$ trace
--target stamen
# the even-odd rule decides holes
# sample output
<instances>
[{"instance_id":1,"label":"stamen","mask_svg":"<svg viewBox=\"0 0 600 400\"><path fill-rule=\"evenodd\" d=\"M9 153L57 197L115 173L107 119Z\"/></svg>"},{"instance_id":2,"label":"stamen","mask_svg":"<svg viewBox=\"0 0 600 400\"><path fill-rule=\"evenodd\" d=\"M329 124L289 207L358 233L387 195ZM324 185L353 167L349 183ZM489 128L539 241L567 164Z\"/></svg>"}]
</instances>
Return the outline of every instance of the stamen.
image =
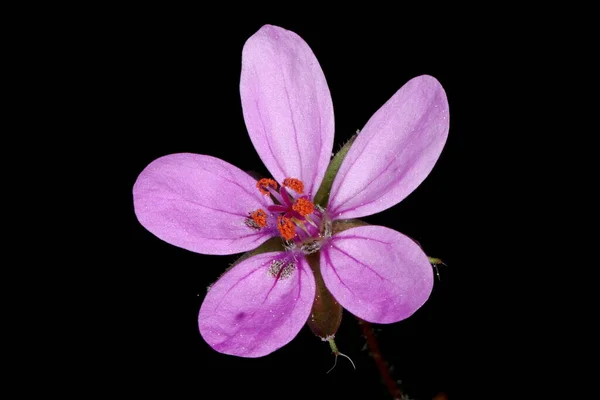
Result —
<instances>
[{"instance_id":1,"label":"stamen","mask_svg":"<svg viewBox=\"0 0 600 400\"><path fill-rule=\"evenodd\" d=\"M303 182L295 178L285 178L283 182L283 185L293 190L297 193L299 194L303 194L304 190L304 186Z\"/></svg>"},{"instance_id":2,"label":"stamen","mask_svg":"<svg viewBox=\"0 0 600 400\"><path fill-rule=\"evenodd\" d=\"M267 223L267 216L266 212L261 209L256 210L250 213L250 217L255 224L260 228L266 227Z\"/></svg>"},{"instance_id":3,"label":"stamen","mask_svg":"<svg viewBox=\"0 0 600 400\"><path fill-rule=\"evenodd\" d=\"M268 189L270 187L271 187L276 190L278 186L277 182L272 179L264 178L263 178L258 181L256 185L257 187L263 195L269 195L270 193Z\"/></svg>"},{"instance_id":4,"label":"stamen","mask_svg":"<svg viewBox=\"0 0 600 400\"><path fill-rule=\"evenodd\" d=\"M290 240L294 238L295 234L295 227L292 221L288 218L281 216L277 216L277 227L282 237L286 240Z\"/></svg>"},{"instance_id":5,"label":"stamen","mask_svg":"<svg viewBox=\"0 0 600 400\"><path fill-rule=\"evenodd\" d=\"M310 201L306 198L298 198L294 204L293 203L292 209L300 214L304 217L308 215L313 213L315 209L315 207L311 201Z\"/></svg>"},{"instance_id":6,"label":"stamen","mask_svg":"<svg viewBox=\"0 0 600 400\"><path fill-rule=\"evenodd\" d=\"M312 236L311 235L304 223L300 220L292 217L290 220L303 231L307 234L308 237Z\"/></svg>"},{"instance_id":7,"label":"stamen","mask_svg":"<svg viewBox=\"0 0 600 400\"><path fill-rule=\"evenodd\" d=\"M316 222L315 223L311 217L307 215L306 217L305 215L305 220L311 225L316 228L319 229L319 227Z\"/></svg>"}]
</instances>

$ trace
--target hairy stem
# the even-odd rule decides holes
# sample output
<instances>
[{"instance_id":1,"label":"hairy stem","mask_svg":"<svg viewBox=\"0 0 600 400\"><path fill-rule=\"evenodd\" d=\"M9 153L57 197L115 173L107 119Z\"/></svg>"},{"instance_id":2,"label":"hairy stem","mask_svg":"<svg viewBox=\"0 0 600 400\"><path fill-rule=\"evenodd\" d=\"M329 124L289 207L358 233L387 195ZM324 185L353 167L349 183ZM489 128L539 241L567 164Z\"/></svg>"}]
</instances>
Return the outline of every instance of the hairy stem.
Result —
<instances>
[{"instance_id":1,"label":"hairy stem","mask_svg":"<svg viewBox=\"0 0 600 400\"><path fill-rule=\"evenodd\" d=\"M378 343L371 327L370 323L359 318L358 317L359 324L367 341L367 345L370 351L370 354L375 361L380 374L389 392L395 400L401 400L403 396L402 392L390 374L388 364L383 358L379 349Z\"/></svg>"}]
</instances>

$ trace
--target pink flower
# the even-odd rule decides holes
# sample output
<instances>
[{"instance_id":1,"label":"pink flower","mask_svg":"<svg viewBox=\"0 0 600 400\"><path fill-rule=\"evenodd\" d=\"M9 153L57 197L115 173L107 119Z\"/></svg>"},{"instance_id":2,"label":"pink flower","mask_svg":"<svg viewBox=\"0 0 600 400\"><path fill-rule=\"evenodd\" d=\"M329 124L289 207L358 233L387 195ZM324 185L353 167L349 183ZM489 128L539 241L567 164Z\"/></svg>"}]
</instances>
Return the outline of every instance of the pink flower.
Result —
<instances>
[{"instance_id":1,"label":"pink flower","mask_svg":"<svg viewBox=\"0 0 600 400\"><path fill-rule=\"evenodd\" d=\"M256 180L240 169L222 160L207 155L189 154L171 154L152 161L139 176L133 188L135 211L140 223L159 238L171 244L202 254L232 254L253 250L270 238L280 237L284 245L280 251L269 251L246 258L224 274L209 290L199 311L199 330L206 342L219 352L246 357L261 357L289 343L309 319L316 292L315 275L308 264L307 254L318 256L323 283L338 303L354 315L373 323L393 323L409 317L429 298L433 283L433 272L427 256L413 240L394 230L380 226L355 226L334 234L332 227L335 220L364 217L387 209L407 197L430 173L445 144L449 127L448 104L444 90L436 79L430 76L419 76L406 83L371 118L350 147L333 181L327 204L315 204L315 197L326 173L333 146L334 120L331 96L321 67L308 45L296 34L278 27L265 25L248 40L243 49L240 89L245 122L254 147L274 179Z\"/></svg>"}]
</instances>

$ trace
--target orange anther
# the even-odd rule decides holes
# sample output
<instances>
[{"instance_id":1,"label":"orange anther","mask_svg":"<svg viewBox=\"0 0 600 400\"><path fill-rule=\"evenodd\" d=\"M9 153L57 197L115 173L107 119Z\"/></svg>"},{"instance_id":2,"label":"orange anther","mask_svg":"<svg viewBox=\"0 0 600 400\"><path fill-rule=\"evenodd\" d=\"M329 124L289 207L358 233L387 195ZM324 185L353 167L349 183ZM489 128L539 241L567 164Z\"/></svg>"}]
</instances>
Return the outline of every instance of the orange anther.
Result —
<instances>
[{"instance_id":1,"label":"orange anther","mask_svg":"<svg viewBox=\"0 0 600 400\"><path fill-rule=\"evenodd\" d=\"M263 178L258 181L256 185L260 192L265 195L269 195L271 193L267 190L269 186L276 190L278 186L277 182L272 179L264 178Z\"/></svg>"},{"instance_id":2,"label":"orange anther","mask_svg":"<svg viewBox=\"0 0 600 400\"><path fill-rule=\"evenodd\" d=\"M259 210L253 211L250 215L251 219L255 222L257 226L261 228L266 226L267 224L267 216L266 212L261 209L257 209Z\"/></svg>"},{"instance_id":3,"label":"orange anther","mask_svg":"<svg viewBox=\"0 0 600 400\"><path fill-rule=\"evenodd\" d=\"M308 215L314 212L314 205L312 202L305 198L298 198L291 208L303 216L304 216Z\"/></svg>"},{"instance_id":4,"label":"orange anther","mask_svg":"<svg viewBox=\"0 0 600 400\"><path fill-rule=\"evenodd\" d=\"M284 186L293 190L297 193L299 194L303 194L304 190L304 186L303 182L295 178L285 178L283 182Z\"/></svg>"},{"instance_id":5,"label":"orange anther","mask_svg":"<svg viewBox=\"0 0 600 400\"><path fill-rule=\"evenodd\" d=\"M277 227L282 237L286 240L290 240L294 238L295 234L295 227L292 221L288 218L281 216L277 216Z\"/></svg>"}]
</instances>

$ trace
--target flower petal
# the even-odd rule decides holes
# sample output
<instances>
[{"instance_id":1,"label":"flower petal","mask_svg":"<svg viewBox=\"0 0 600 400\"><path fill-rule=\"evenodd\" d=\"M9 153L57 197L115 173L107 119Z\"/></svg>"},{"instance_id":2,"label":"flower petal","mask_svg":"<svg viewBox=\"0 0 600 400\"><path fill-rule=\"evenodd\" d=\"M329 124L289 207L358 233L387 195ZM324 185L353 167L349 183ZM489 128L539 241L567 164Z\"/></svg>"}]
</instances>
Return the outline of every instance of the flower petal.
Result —
<instances>
[{"instance_id":1,"label":"flower petal","mask_svg":"<svg viewBox=\"0 0 600 400\"><path fill-rule=\"evenodd\" d=\"M407 318L423 305L431 293L433 284L433 272L427 256L415 242L406 236L394 230L385 227L369 225L352 228L336 234L332 238L330 244L323 249L321 255L321 272L326 286L340 304L351 313L365 320L376 323L393 323Z\"/></svg>"},{"instance_id":2,"label":"flower petal","mask_svg":"<svg viewBox=\"0 0 600 400\"><path fill-rule=\"evenodd\" d=\"M328 86L321 68L314 54L306 42L295 33L275 26L265 25L247 41L243 49L240 91L244 117L248 132L256 150L270 172L280 184L286 176L304 181L306 193L314 195L318 189L330 159L333 145L334 125L333 106Z\"/></svg>"},{"instance_id":3,"label":"flower petal","mask_svg":"<svg viewBox=\"0 0 600 400\"><path fill-rule=\"evenodd\" d=\"M440 155L446 141L449 127L448 103L444 89L434 77L424 75L415 78L406 83L395 95L372 116L351 147L344 160L333 183L328 208L332 216L337 219L356 218L374 214L395 205L409 195L429 174Z\"/></svg>"},{"instance_id":4,"label":"flower petal","mask_svg":"<svg viewBox=\"0 0 600 400\"><path fill-rule=\"evenodd\" d=\"M209 290L199 311L199 326L201 335L211 347L222 353L246 357L260 357L268 354L287 344L295 337L307 320L315 297L315 283L313 274L304 257L299 257L291 269L287 270L285 265L278 279L273 263L287 256L280 251L256 255L243 261L224 274Z\"/></svg>"},{"instance_id":5,"label":"flower petal","mask_svg":"<svg viewBox=\"0 0 600 400\"><path fill-rule=\"evenodd\" d=\"M273 232L266 229L257 230L245 224L248 213L260 208L266 209L273 202L266 196L262 196L256 186L256 181L246 173L231 164L210 156L186 153L168 155L155 160L146 167L138 177L133 187L134 207L138 219L143 226L159 238L171 244L202 254L232 254L252 250L273 236Z\"/></svg>"}]
</instances>

